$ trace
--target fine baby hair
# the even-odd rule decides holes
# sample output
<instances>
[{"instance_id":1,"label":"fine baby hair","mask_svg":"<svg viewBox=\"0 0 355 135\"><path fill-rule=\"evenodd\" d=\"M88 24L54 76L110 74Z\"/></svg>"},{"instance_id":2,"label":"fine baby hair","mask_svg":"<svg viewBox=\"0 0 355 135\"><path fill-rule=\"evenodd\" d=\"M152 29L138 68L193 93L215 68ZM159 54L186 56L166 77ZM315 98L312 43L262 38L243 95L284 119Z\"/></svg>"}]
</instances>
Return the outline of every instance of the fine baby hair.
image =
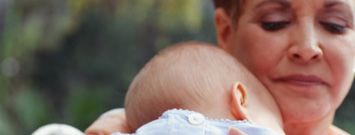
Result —
<instances>
[{"instance_id":1,"label":"fine baby hair","mask_svg":"<svg viewBox=\"0 0 355 135\"><path fill-rule=\"evenodd\" d=\"M126 114L129 127L134 131L141 126L158 118L164 111L175 108L185 109L203 113L206 116L212 119L249 120L254 120L259 122L260 125L266 124L281 125L281 118L276 105L267 91L239 62L227 53L215 46L198 42L186 42L173 45L163 50L149 61L141 70L132 82L127 93L125 102ZM275 116L273 122L268 121L264 123L258 121L263 116ZM269 108L265 109L265 104L269 104ZM260 115L261 109L263 114L268 115Z\"/></svg>"}]
</instances>

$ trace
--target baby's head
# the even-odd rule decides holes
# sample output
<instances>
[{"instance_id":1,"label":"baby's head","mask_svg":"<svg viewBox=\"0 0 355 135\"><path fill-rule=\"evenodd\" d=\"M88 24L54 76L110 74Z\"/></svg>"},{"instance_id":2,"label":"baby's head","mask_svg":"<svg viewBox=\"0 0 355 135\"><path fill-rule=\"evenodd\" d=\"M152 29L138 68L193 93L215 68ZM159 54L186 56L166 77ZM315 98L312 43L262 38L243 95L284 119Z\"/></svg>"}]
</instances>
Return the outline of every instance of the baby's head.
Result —
<instances>
[{"instance_id":1,"label":"baby's head","mask_svg":"<svg viewBox=\"0 0 355 135\"><path fill-rule=\"evenodd\" d=\"M281 116L275 102L264 86L242 65L230 55L215 46L197 42L185 42L166 48L148 62L133 80L126 95L125 105L128 124L133 132L139 127L159 117L165 110L176 108L186 109L199 112L212 119L249 120L263 126L267 126L280 131L282 126Z\"/></svg>"}]
</instances>

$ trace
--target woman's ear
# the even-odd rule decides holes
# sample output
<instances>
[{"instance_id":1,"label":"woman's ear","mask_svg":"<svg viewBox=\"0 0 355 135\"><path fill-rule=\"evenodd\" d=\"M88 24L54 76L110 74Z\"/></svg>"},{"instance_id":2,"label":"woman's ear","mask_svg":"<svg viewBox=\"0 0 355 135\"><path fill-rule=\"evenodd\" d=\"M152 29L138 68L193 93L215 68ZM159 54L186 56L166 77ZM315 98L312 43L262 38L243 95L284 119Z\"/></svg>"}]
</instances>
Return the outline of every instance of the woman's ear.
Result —
<instances>
[{"instance_id":1,"label":"woman's ear","mask_svg":"<svg viewBox=\"0 0 355 135\"><path fill-rule=\"evenodd\" d=\"M248 103L247 96L248 96L246 90L243 85L239 82L235 82L233 85L231 92L232 97L231 108L232 115L234 116L236 120L250 120L247 109L247 101Z\"/></svg>"},{"instance_id":2,"label":"woman's ear","mask_svg":"<svg viewBox=\"0 0 355 135\"><path fill-rule=\"evenodd\" d=\"M229 48L228 43L231 38L232 40L233 28L232 22L229 16L223 8L217 8L215 11L215 16L214 21L215 19L215 24L217 36L217 43L219 47L225 50L229 50Z\"/></svg>"}]
</instances>

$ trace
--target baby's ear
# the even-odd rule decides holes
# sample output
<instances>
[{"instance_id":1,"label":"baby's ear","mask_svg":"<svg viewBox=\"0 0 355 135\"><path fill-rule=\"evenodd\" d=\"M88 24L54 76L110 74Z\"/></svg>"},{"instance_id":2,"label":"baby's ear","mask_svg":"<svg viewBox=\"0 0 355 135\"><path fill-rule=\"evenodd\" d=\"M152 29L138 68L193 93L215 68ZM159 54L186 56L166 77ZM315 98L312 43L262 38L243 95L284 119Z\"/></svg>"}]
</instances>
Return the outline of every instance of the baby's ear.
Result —
<instances>
[{"instance_id":1,"label":"baby's ear","mask_svg":"<svg viewBox=\"0 0 355 135\"><path fill-rule=\"evenodd\" d=\"M247 98L248 96L245 87L239 82L235 82L233 85L231 92L232 97L231 106L230 105L231 111L232 113L235 118L235 119L240 120L249 120L249 118L247 108L247 102L248 102Z\"/></svg>"}]
</instances>

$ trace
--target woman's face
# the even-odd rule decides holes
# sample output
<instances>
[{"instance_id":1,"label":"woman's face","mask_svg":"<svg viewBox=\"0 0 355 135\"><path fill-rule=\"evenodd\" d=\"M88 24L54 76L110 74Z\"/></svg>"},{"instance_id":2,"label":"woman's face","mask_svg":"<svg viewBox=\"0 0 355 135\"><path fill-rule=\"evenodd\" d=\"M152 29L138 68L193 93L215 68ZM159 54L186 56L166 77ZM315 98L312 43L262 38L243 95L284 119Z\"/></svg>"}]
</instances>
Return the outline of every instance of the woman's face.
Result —
<instances>
[{"instance_id":1,"label":"woman's face","mask_svg":"<svg viewBox=\"0 0 355 135\"><path fill-rule=\"evenodd\" d=\"M349 90L353 77L353 70L355 58L355 41L354 18L354 0L247 0L244 6L243 12L233 30L226 46L222 47L233 55L245 65L269 90L278 104L285 120L290 122L295 121L306 121L315 120L326 117L333 117L335 110L342 102Z\"/></svg>"}]
</instances>

